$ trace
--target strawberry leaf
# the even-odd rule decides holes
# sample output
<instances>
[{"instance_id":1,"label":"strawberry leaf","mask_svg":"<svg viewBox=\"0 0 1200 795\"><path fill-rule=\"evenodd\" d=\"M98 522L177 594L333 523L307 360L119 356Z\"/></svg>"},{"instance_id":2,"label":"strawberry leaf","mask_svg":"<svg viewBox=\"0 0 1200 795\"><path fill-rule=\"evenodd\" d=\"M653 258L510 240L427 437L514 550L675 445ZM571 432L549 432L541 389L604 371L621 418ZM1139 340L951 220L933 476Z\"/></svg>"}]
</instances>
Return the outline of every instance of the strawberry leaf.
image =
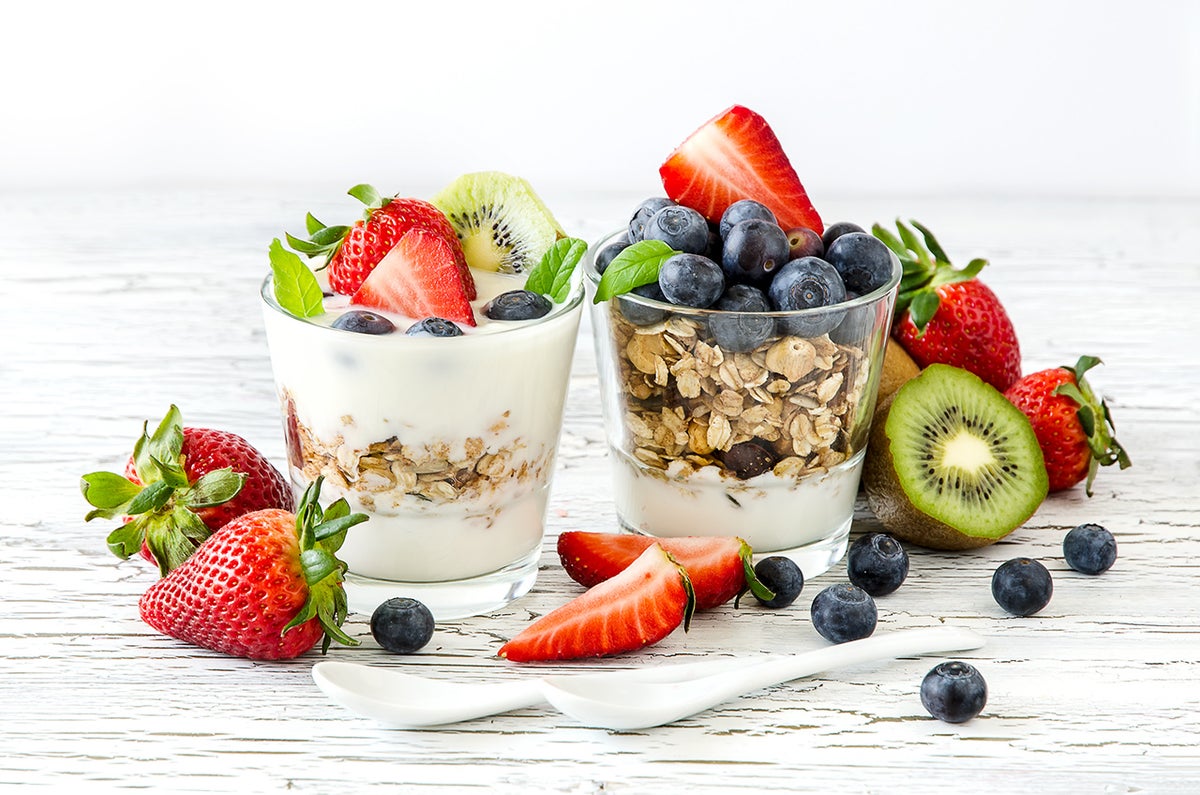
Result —
<instances>
[{"instance_id":1,"label":"strawberry leaf","mask_svg":"<svg viewBox=\"0 0 1200 795\"><path fill-rule=\"evenodd\" d=\"M160 508L169 500L173 493L174 489L166 480L160 480L147 486L130 502L126 512L130 515L137 515L151 512Z\"/></svg>"},{"instance_id":2,"label":"strawberry leaf","mask_svg":"<svg viewBox=\"0 0 1200 795\"><path fill-rule=\"evenodd\" d=\"M281 308L293 315L302 318L314 317L323 314L323 294L315 276L297 255L284 249L277 237L272 242L269 249L269 256L273 275L274 295Z\"/></svg>"},{"instance_id":3,"label":"strawberry leaf","mask_svg":"<svg viewBox=\"0 0 1200 795\"><path fill-rule=\"evenodd\" d=\"M907 307L914 326L918 329L918 334L922 333L929 322L935 314L940 304L940 298L934 290L918 292L913 297Z\"/></svg>"},{"instance_id":4,"label":"strawberry leaf","mask_svg":"<svg viewBox=\"0 0 1200 795\"><path fill-rule=\"evenodd\" d=\"M138 495L143 488L117 473L105 472L94 472L82 476L80 484L81 492L88 503L94 507L104 510L121 509ZM95 517L89 514L89 519Z\"/></svg>"},{"instance_id":5,"label":"strawberry leaf","mask_svg":"<svg viewBox=\"0 0 1200 795\"><path fill-rule=\"evenodd\" d=\"M112 553L123 560L128 558L139 551L144 537L145 517L140 517L130 522L121 524L110 533L106 540L107 546Z\"/></svg>"},{"instance_id":6,"label":"strawberry leaf","mask_svg":"<svg viewBox=\"0 0 1200 795\"><path fill-rule=\"evenodd\" d=\"M548 296L556 303L564 303L570 294L571 278L577 265L587 250L587 245L584 241L573 238L564 238L557 241L546 251L541 260L530 272L527 278L525 289Z\"/></svg>"},{"instance_id":7,"label":"strawberry leaf","mask_svg":"<svg viewBox=\"0 0 1200 795\"><path fill-rule=\"evenodd\" d=\"M357 199L370 209L376 209L383 206L385 202L381 194L372 185L366 184L360 184L350 188L347 194Z\"/></svg>"},{"instance_id":8,"label":"strawberry leaf","mask_svg":"<svg viewBox=\"0 0 1200 795\"><path fill-rule=\"evenodd\" d=\"M323 229L327 226L317 219L315 217L311 212L306 214L305 222L306 230L310 236L314 235L322 229Z\"/></svg>"},{"instance_id":9,"label":"strawberry leaf","mask_svg":"<svg viewBox=\"0 0 1200 795\"><path fill-rule=\"evenodd\" d=\"M633 244L621 251L612 261L602 276L596 290L595 303L599 303L615 296L627 293L636 288L656 281L663 262L677 253L667 243L656 240L644 240Z\"/></svg>"},{"instance_id":10,"label":"strawberry leaf","mask_svg":"<svg viewBox=\"0 0 1200 795\"><path fill-rule=\"evenodd\" d=\"M210 471L197 480L195 484L180 493L177 498L177 504L192 508L199 508L219 505L229 501L239 493L245 482L247 476L243 473L236 473L229 467Z\"/></svg>"},{"instance_id":11,"label":"strawberry leaf","mask_svg":"<svg viewBox=\"0 0 1200 795\"><path fill-rule=\"evenodd\" d=\"M949 263L949 259L931 231L926 227L913 219L912 225L922 233L926 246L936 260Z\"/></svg>"}]
</instances>

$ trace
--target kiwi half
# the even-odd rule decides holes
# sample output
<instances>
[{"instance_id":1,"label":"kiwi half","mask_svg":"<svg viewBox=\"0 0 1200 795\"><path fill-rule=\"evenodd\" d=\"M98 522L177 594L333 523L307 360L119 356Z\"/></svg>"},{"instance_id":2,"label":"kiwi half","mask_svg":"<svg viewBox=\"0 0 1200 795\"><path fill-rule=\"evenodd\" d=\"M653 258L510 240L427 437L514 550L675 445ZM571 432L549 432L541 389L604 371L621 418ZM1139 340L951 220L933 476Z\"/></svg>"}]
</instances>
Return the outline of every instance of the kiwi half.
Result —
<instances>
[{"instance_id":1,"label":"kiwi half","mask_svg":"<svg viewBox=\"0 0 1200 795\"><path fill-rule=\"evenodd\" d=\"M940 549L970 549L994 543L1024 523L1047 496L1048 479L1038 441L1026 416L996 390L968 371L935 363L904 384L882 407L872 430L863 477L868 504L882 524L895 535L914 544Z\"/></svg>"},{"instance_id":2,"label":"kiwi half","mask_svg":"<svg viewBox=\"0 0 1200 795\"><path fill-rule=\"evenodd\" d=\"M479 172L460 176L430 200L446 215L461 242L465 259L470 267L481 270L514 273L526 272L539 262L547 249L561 236L565 236L560 226L526 180L499 172Z\"/></svg>"}]
</instances>

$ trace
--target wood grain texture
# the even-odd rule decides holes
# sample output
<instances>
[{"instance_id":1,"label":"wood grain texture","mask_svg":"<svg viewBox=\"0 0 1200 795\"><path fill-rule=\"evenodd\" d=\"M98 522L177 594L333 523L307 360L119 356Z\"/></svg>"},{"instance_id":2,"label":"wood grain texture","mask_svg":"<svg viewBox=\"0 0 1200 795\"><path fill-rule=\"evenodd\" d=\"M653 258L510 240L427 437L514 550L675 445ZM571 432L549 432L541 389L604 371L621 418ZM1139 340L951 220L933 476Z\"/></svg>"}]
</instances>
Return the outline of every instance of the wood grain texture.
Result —
<instances>
[{"instance_id":1,"label":"wood grain texture","mask_svg":"<svg viewBox=\"0 0 1200 795\"><path fill-rule=\"evenodd\" d=\"M78 475L121 466L142 423L178 402L188 422L241 433L282 464L283 446L257 298L268 242L312 210L327 220L352 212L347 202L312 200L323 192L256 187L242 191L106 192L68 196L0 194L0 271L5 299L0 321L0 480L5 498L0 537L0 786L95 790L158 788L180 791L340 791L626 793L675 790L752 791L948 792L1035 789L1041 792L1195 791L1200 775L1200 288L1200 203L866 200L830 202L823 208L828 220L890 221L899 210L932 226L953 258L990 257L985 279L1007 304L1021 338L1027 371L1074 361L1083 352L1104 358L1092 379L1108 399L1135 466L1126 472L1101 471L1092 500L1076 490L1051 497L1024 528L993 548L954 554L913 549L911 578L897 593L880 600L880 631L950 622L987 634L990 645L967 656L987 677L991 698L982 717L955 727L928 718L916 692L933 658L857 667L758 692L671 726L629 734L581 728L546 707L431 731L387 730L329 703L308 675L317 654L273 665L228 658L159 636L139 620L135 603L154 575L138 561L119 562L105 550L103 522L84 525ZM364 645L330 655L467 681L501 681L531 673L493 656L501 641L577 592L552 553L555 535L565 529L615 530L591 339L586 322L577 347L540 577L533 593L490 615L440 625L431 646L409 659L389 656L373 644L364 616L353 616L348 628ZM741 652L800 651L821 646L802 599L789 611L719 608L654 648L618 659L549 667L555 671L593 670ZM1044 612L1027 620L1005 616L990 598L989 579L997 564L1019 554L1041 559L1055 576L1055 598ZM1101 522L1117 534L1121 556L1111 572L1093 579L1068 570L1060 552L1065 531L1083 521ZM566 227L589 240L622 223L640 195L576 196L554 205ZM854 533L878 528L860 501ZM843 577L837 569L806 586L807 595Z\"/></svg>"}]
</instances>

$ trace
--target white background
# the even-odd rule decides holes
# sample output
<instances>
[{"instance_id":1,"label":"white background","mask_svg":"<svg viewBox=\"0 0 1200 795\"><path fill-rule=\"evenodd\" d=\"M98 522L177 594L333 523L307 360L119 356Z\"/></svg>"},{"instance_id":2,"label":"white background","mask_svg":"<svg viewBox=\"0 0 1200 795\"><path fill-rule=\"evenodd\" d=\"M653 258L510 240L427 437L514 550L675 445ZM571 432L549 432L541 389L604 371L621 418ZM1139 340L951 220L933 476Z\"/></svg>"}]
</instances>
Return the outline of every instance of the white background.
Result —
<instances>
[{"instance_id":1,"label":"white background","mask_svg":"<svg viewBox=\"0 0 1200 795\"><path fill-rule=\"evenodd\" d=\"M1071 2L645 2L580 3L446 2L392 3L28 3L4 9L0 63L4 92L0 123L0 189L63 188L103 185L328 185L341 189L365 180L399 193L435 188L463 171L494 168L523 174L548 194L576 188L655 192L658 163L694 128L735 101L758 110L774 126L812 196L919 195L1200 197L1200 3L1162 0Z\"/></svg>"}]
</instances>

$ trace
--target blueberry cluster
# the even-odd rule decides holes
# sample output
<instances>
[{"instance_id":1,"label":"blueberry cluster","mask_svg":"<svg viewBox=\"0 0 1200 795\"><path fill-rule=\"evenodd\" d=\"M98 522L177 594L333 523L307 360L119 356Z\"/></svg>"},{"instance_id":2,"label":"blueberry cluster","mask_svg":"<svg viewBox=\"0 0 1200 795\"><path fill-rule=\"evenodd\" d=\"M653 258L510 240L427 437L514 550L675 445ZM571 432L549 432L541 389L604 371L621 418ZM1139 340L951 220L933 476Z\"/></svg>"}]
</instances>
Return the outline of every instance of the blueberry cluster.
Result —
<instances>
[{"instance_id":1,"label":"blueberry cluster","mask_svg":"<svg viewBox=\"0 0 1200 795\"><path fill-rule=\"evenodd\" d=\"M661 197L644 200L632 215L627 231L596 253L596 268L601 274L621 251L640 240L660 240L678 252L662 264L657 283L633 290L636 295L682 306L739 313L738 317L714 318L711 329L717 343L729 351L751 351L777 331L773 318L745 318L745 314L829 308L884 287L893 269L892 256L883 243L853 223L835 223L822 236L807 228L782 230L769 207L748 198L730 205L717 224L710 224L699 212ZM807 337L836 332L841 326L847 339L863 332L861 319L847 317L844 311L832 310L781 320L779 332ZM667 313L624 301L620 307L630 322L644 326L662 320Z\"/></svg>"}]
</instances>

